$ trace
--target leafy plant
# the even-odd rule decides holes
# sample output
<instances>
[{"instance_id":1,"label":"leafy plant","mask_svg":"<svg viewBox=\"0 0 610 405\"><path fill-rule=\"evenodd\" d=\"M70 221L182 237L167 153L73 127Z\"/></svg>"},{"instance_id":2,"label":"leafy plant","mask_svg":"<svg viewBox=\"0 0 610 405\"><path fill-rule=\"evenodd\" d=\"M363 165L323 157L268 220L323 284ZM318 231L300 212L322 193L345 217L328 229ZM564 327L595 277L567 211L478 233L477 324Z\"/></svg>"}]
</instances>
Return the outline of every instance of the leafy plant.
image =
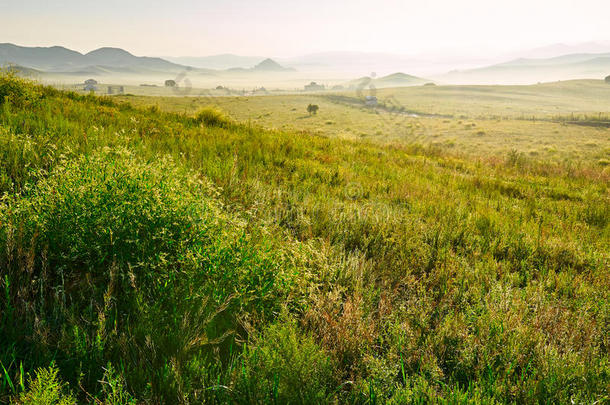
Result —
<instances>
[{"instance_id":1,"label":"leafy plant","mask_svg":"<svg viewBox=\"0 0 610 405\"><path fill-rule=\"evenodd\" d=\"M58 376L58 369L53 366L46 368L41 368L36 371L35 377L28 380L28 390L22 393L19 397L18 403L24 405L76 405L77 401L69 389L68 384L61 381Z\"/></svg>"}]
</instances>

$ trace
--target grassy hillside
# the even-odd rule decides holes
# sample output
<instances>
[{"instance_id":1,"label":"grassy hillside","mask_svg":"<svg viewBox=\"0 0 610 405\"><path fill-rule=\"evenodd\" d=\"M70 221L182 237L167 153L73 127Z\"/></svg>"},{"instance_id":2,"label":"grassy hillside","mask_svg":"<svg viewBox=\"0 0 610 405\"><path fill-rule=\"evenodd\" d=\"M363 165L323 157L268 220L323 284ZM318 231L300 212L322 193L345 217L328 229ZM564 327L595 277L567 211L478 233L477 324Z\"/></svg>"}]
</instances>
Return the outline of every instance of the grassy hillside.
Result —
<instances>
[{"instance_id":1,"label":"grassy hillside","mask_svg":"<svg viewBox=\"0 0 610 405\"><path fill-rule=\"evenodd\" d=\"M0 323L0 400L21 403L325 403L602 403L609 400L610 197L608 167L597 163L536 161L515 152L491 157L485 153L463 156L439 147L408 142L375 143L315 135L304 131L272 130L236 121L215 109L175 112L40 87L3 74L0 78Z\"/></svg>"}]
</instances>

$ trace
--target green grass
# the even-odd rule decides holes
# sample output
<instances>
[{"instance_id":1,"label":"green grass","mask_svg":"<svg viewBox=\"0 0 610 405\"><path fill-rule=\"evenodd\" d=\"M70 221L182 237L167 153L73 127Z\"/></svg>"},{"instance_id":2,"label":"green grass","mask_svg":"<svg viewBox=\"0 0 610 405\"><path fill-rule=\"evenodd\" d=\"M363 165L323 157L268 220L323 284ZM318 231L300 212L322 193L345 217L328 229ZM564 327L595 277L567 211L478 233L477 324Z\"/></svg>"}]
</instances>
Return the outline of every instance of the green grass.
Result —
<instances>
[{"instance_id":1,"label":"green grass","mask_svg":"<svg viewBox=\"0 0 610 405\"><path fill-rule=\"evenodd\" d=\"M580 157L561 160L531 157L519 151L465 153L423 142L372 142L288 129L270 129L207 109L197 117L198 101L184 113L178 97L175 106L158 99L128 100L160 107L145 108L109 99L62 92L2 75L5 95L0 104L0 355L4 376L0 386L0 400L37 403L34 398L104 403L602 403L609 400L610 359L609 355L610 168ZM344 125L337 117L324 116L324 104L316 119ZM45 392L37 381L52 381Z\"/></svg>"},{"instance_id":2,"label":"green grass","mask_svg":"<svg viewBox=\"0 0 610 405\"><path fill-rule=\"evenodd\" d=\"M567 123L574 122L609 121L610 105L610 86L600 81L573 81L530 86L424 86L377 90L377 96L385 108L365 108L357 93L346 93L338 95L278 95L262 97L222 97L217 94L209 97L119 97L133 104L142 106L157 105L161 110L193 115L202 107L214 107L225 111L238 121L248 122L268 128L294 132L304 131L311 134L354 140L362 140L379 143L390 143L430 145L454 154L459 153L478 156L504 156L514 149L538 161L597 162L610 156L610 140L607 127L575 126ZM308 115L306 108L310 103L321 106L317 115Z\"/></svg>"}]
</instances>

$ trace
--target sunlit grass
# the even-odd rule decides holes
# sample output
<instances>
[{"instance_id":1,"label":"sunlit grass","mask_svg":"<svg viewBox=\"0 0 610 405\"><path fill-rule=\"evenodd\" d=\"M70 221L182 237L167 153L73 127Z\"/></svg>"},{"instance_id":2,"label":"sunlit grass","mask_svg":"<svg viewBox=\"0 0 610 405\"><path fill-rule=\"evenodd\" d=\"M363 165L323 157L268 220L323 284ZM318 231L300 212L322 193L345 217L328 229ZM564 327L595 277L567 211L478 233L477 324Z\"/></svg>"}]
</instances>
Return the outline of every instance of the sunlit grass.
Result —
<instances>
[{"instance_id":1,"label":"sunlit grass","mask_svg":"<svg viewBox=\"0 0 610 405\"><path fill-rule=\"evenodd\" d=\"M608 270L610 233L609 167L583 158L605 140L571 133L575 158L549 159L514 148L461 152L460 136L447 131L454 148L423 141L370 142L323 132L338 127L359 134L359 112L334 103L336 117L325 116L323 101L317 117L322 131L269 130L232 114L229 104L219 106L232 117L207 109L198 117L202 102L185 112L162 99L138 100L157 107L142 109L108 99L77 95L17 82L4 78L26 98L1 100L0 113L0 280L0 359L4 376L0 383L2 399L51 395L91 402L113 398L158 403L467 403L588 403L608 400L610 315ZM435 119L430 138L443 126L458 126L483 139L498 129L493 121ZM541 124L514 120L516 136ZM36 382L49 380L62 389L41 393ZM338 117L341 110L356 117L349 126ZM307 115L305 102L302 111L282 110L286 117ZM276 107L267 103L268 115L278 114ZM548 147L564 148L558 141Z\"/></svg>"}]
</instances>

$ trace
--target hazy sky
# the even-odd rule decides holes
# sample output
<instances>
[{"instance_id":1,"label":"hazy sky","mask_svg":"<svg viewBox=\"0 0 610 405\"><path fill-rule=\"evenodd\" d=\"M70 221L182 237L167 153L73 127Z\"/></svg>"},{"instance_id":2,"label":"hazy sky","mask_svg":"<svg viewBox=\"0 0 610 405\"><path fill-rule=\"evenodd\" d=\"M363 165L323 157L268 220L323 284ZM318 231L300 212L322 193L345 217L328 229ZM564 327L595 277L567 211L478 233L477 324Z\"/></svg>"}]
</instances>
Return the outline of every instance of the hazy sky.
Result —
<instances>
[{"instance_id":1,"label":"hazy sky","mask_svg":"<svg viewBox=\"0 0 610 405\"><path fill-rule=\"evenodd\" d=\"M294 56L305 53L336 50L386 52L404 54L443 51L474 53L478 51L493 52L525 49L560 42L572 43L596 40L610 40L610 0L422 0L410 1L388 0L313 0L303 1L281 0L175 0L171 1L143 0L0 0L0 42L10 42L27 46L61 45L83 52L103 46L122 47L138 55L196 56L223 53L274 56Z\"/></svg>"}]
</instances>

